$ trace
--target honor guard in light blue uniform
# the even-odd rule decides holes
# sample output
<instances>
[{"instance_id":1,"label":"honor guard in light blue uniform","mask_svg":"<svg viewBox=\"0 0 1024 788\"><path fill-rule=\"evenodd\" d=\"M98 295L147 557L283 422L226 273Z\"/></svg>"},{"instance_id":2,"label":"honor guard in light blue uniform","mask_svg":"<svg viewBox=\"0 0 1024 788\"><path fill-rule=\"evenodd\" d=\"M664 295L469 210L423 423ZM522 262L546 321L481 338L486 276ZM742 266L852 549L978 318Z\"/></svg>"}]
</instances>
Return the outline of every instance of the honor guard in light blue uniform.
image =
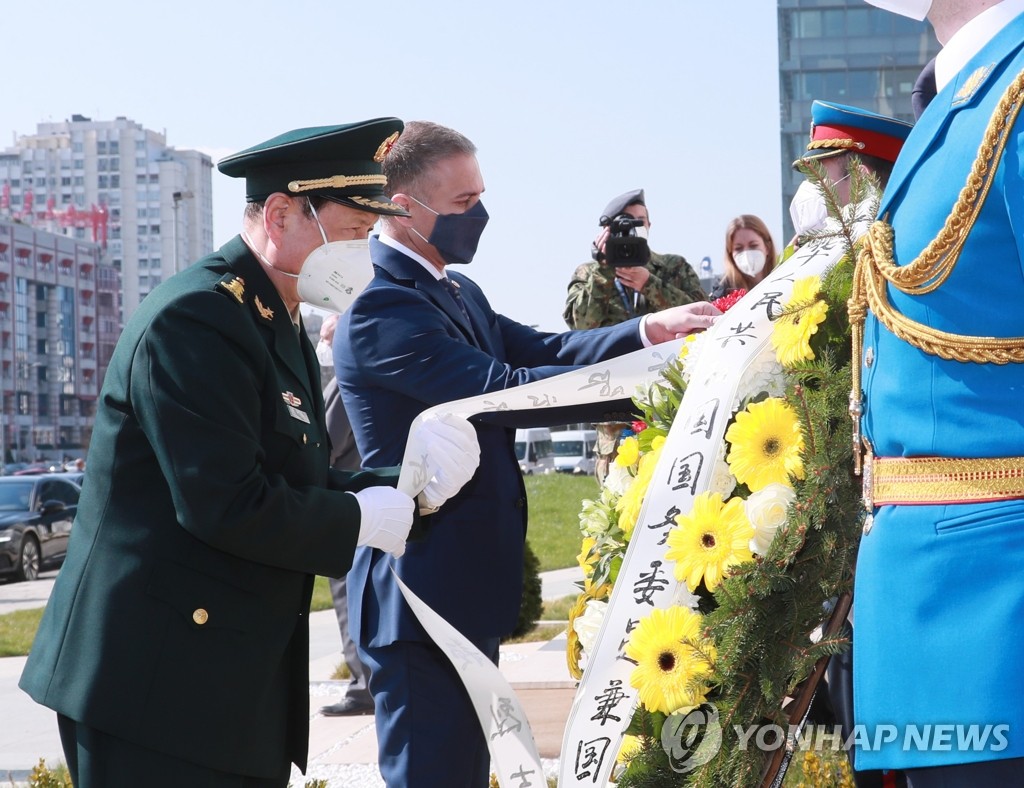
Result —
<instances>
[{"instance_id":1,"label":"honor guard in light blue uniform","mask_svg":"<svg viewBox=\"0 0 1024 788\"><path fill-rule=\"evenodd\" d=\"M850 308L855 344L852 407L856 441L863 445L863 476L867 514L857 565L854 610L854 697L856 722L864 727L856 756L858 769L904 768L912 786L1000 786L1024 784L1024 496L1024 125L1019 116L1024 96L1024 0L1008 0L994 5L986 0L879 0L878 5L921 20L927 12L944 47L936 62L937 95L919 118L897 161L857 270Z\"/></svg>"}]
</instances>

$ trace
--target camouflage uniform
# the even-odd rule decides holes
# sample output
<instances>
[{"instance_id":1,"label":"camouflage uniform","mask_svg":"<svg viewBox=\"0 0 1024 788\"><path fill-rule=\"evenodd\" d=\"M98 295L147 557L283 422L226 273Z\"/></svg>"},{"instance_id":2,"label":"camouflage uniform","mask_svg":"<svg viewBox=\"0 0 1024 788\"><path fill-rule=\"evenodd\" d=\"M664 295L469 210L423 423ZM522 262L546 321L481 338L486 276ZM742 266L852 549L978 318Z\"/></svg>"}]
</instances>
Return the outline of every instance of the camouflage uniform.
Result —
<instances>
[{"instance_id":1,"label":"camouflage uniform","mask_svg":"<svg viewBox=\"0 0 1024 788\"><path fill-rule=\"evenodd\" d=\"M627 306L615 282L614 268L595 262L584 264L577 268L570 283L563 318L571 329L585 329L615 325L633 317L658 311L665 308L694 302L708 300L696 273L682 256L652 252L647 266L651 276L639 295L635 309ZM630 421L615 420L594 424L597 435L595 476L602 482L616 454L622 431L631 427Z\"/></svg>"},{"instance_id":2,"label":"camouflage uniform","mask_svg":"<svg viewBox=\"0 0 1024 788\"><path fill-rule=\"evenodd\" d=\"M614 268L594 262L583 264L576 269L569 287L563 317L570 329L585 329L618 324L630 318L678 305L707 300L707 296L702 288L697 274L682 256L652 252L647 266L651 276L639 295L635 310L631 302L628 309L615 282Z\"/></svg>"}]
</instances>

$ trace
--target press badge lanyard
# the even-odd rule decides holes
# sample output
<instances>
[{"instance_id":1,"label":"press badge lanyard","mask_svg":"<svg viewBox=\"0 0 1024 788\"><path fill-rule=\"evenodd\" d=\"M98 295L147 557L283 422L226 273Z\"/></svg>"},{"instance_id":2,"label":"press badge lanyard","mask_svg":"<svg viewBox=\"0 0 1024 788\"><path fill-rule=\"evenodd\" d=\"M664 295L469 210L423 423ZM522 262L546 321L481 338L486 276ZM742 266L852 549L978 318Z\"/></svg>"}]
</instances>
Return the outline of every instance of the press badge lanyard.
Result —
<instances>
[{"instance_id":1,"label":"press badge lanyard","mask_svg":"<svg viewBox=\"0 0 1024 788\"><path fill-rule=\"evenodd\" d=\"M633 304L630 303L630 298L625 285L620 280L614 279L615 285L619 293L627 313L631 317L635 316L636 312L636 306L637 292L633 290Z\"/></svg>"}]
</instances>

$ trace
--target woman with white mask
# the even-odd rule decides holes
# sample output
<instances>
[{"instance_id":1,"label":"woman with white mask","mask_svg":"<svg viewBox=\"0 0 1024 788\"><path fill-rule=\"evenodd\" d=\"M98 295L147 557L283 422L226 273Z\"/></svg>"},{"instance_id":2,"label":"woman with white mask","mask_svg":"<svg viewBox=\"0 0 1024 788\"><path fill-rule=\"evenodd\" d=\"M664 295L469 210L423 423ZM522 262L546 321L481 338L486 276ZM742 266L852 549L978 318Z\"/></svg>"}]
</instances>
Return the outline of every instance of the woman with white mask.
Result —
<instances>
[{"instance_id":1,"label":"woman with white mask","mask_svg":"<svg viewBox=\"0 0 1024 788\"><path fill-rule=\"evenodd\" d=\"M727 295L741 289L749 290L761 281L774 269L777 259L774 242L764 221L755 215L743 214L730 221L726 231L724 263L725 270L722 278L711 292L712 300Z\"/></svg>"}]
</instances>

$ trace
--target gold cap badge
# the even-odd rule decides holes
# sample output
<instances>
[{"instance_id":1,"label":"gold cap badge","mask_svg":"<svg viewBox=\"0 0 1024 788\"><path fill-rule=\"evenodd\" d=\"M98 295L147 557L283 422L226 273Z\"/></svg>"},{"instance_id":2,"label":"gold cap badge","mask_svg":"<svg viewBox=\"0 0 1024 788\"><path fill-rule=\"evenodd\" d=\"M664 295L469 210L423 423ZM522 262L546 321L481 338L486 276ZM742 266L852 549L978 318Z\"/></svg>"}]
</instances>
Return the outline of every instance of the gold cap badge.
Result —
<instances>
[{"instance_id":1,"label":"gold cap badge","mask_svg":"<svg viewBox=\"0 0 1024 788\"><path fill-rule=\"evenodd\" d=\"M378 163L382 163L400 136L400 133L396 131L390 135L381 143L373 157L373 160Z\"/></svg>"}]
</instances>

